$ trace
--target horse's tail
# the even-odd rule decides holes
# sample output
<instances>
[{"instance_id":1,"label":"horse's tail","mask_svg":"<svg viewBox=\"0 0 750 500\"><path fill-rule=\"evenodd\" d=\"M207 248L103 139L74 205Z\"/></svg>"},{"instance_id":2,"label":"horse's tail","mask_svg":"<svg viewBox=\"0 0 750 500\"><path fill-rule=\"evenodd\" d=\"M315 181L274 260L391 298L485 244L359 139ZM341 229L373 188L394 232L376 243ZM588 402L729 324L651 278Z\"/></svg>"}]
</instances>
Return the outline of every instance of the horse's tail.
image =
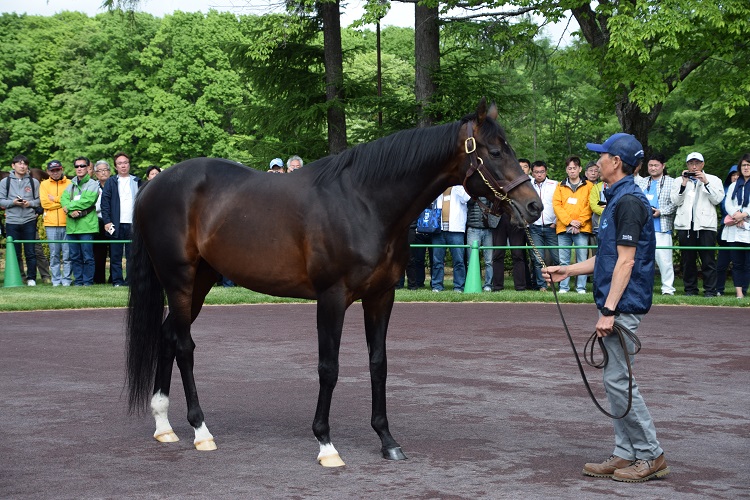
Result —
<instances>
[{"instance_id":1,"label":"horse's tail","mask_svg":"<svg viewBox=\"0 0 750 500\"><path fill-rule=\"evenodd\" d=\"M164 289L156 274L154 267L139 228L137 217L132 226L131 254L128 263L129 296L127 316L127 347L126 372L128 387L128 404L130 413L140 413L145 409L153 390L155 374L158 359L165 300Z\"/></svg>"}]
</instances>

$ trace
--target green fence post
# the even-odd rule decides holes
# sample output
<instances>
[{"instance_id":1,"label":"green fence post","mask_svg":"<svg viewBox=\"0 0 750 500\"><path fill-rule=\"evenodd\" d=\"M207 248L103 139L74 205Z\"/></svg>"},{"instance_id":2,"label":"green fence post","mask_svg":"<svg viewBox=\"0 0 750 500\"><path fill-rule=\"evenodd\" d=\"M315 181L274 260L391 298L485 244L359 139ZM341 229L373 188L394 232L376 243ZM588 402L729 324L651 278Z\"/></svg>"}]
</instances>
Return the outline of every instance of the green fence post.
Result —
<instances>
[{"instance_id":1,"label":"green fence post","mask_svg":"<svg viewBox=\"0 0 750 500\"><path fill-rule=\"evenodd\" d=\"M479 245L478 241L473 241L471 245L469 263L464 291L464 293L481 293L482 287L481 269L479 258Z\"/></svg>"},{"instance_id":2,"label":"green fence post","mask_svg":"<svg viewBox=\"0 0 750 500\"><path fill-rule=\"evenodd\" d=\"M23 282L21 276L14 244L13 238L9 236L6 241L6 257L5 266L4 287L16 287L23 286Z\"/></svg>"}]
</instances>

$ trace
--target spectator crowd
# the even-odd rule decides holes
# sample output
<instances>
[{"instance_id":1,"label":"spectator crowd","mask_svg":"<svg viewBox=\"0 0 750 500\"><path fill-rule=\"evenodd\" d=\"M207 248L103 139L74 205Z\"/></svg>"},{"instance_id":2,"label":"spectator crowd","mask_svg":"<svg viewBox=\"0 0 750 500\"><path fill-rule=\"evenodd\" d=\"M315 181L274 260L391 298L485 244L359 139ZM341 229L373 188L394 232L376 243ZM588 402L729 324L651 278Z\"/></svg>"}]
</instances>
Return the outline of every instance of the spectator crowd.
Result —
<instances>
[{"instance_id":1,"label":"spectator crowd","mask_svg":"<svg viewBox=\"0 0 750 500\"><path fill-rule=\"evenodd\" d=\"M30 241L16 248L20 269L28 286L36 286L37 274L54 286L81 286L109 283L116 287L128 285L122 258L127 261L133 213L134 201L138 191L162 170L149 165L144 181L130 173L130 155L120 151L113 156L114 172L108 160L91 161L82 155L73 162L75 176L66 178L61 161L51 159L45 168L49 178L42 180L31 175L28 158L20 154L12 159L10 174L0 181L0 206L5 212L5 233L15 239ZM595 252L600 217L607 203L607 184L600 180L596 161L583 166L579 156L565 158L565 176L559 182L549 178L547 162L522 159L518 161L543 203L543 214L525 230L512 224L509 215L496 216L487 212L488 199L474 199L459 185L447 188L430 207L440 212L439 230L428 234L419 231L416 220L409 229L409 244L432 244L435 248L411 247L404 285L413 290L426 287L425 253L429 263L429 287L434 293L445 291L446 257L450 252L453 270L452 291L463 293L468 265L467 252L460 246L477 242L482 248L483 292L501 291L505 286L506 249L489 247L560 247L539 250L546 265L570 265L575 250L575 262L582 262ZM750 153L744 154L723 180L704 171L704 158L699 151L688 154L681 175L675 179L667 174L665 156L655 152L634 175L636 183L650 202L657 246L656 262L661 278L661 294L674 295L673 237L679 244L685 295L698 295L701 277L704 297L724 296L729 266L737 298L745 297L750 276L750 185ZM511 278L515 290L547 291L540 261L531 249L510 248ZM276 157L270 162L268 173L289 173L303 166L303 160L295 155L286 161ZM569 277L560 281L560 293L588 293L588 275L578 275L572 285ZM35 239L39 239L37 219L41 216L49 247L49 260ZM105 270L108 256L110 260L109 278ZM223 279L224 286L233 286L231 281ZM93 240L113 242L94 245Z\"/></svg>"},{"instance_id":2,"label":"spectator crowd","mask_svg":"<svg viewBox=\"0 0 750 500\"><path fill-rule=\"evenodd\" d=\"M94 164L83 155L73 161L74 176L67 178L61 161L53 159L46 164L46 175L40 170L32 171L28 157L19 154L11 160L11 170L6 177L0 177L0 208L4 214L5 224L0 226L0 235L27 242L16 246L19 271L28 286L36 286L38 273L42 281L57 286L85 286L108 283L116 287L127 286L127 272L123 264L129 257L134 204L137 192L162 171L155 165L147 166L143 180L131 173L131 158L126 152L117 152L113 157L114 173L108 160L99 160ZM297 155L289 157L285 168L281 158L272 159L268 171L276 173L291 172L303 166L303 160ZM41 217L49 248L49 259L39 241L39 221ZM222 278L223 286L234 286L230 280ZM109 256L109 276L106 271Z\"/></svg>"},{"instance_id":3,"label":"spectator crowd","mask_svg":"<svg viewBox=\"0 0 750 500\"><path fill-rule=\"evenodd\" d=\"M698 279L702 277L703 297L714 297L726 294L725 285L729 266L737 298L744 298L750 279L750 185L750 153L742 155L737 165L731 167L724 181L704 171L705 163L702 153L692 152L687 156L679 178L667 175L665 155L655 153L633 173L635 183L649 200L657 247L655 261L661 277L661 294L674 295L673 235L679 243L680 259L686 297L700 294ZM540 247L561 247L540 249L540 255L546 265L571 265L573 249L576 262L584 262L596 249L600 217L607 204L608 185L600 180L597 162L589 162L584 170L579 156L565 158L565 177L558 182L549 178L546 161L518 160L543 203L542 215L528 227L529 232L512 224L509 215L495 216L486 212L487 199L472 199L460 185L450 187L431 204L431 210L440 210L441 230L430 234L420 233L416 220L410 228L409 243L447 245L453 261L453 291L464 292L467 265L466 250L457 246L477 242L482 249L483 292L504 290L506 249L489 247L519 247L533 245ZM542 263L532 249L510 248L513 289L547 291L547 284L542 275ZM425 287L425 247L412 248L404 282L399 284L413 290ZM435 247L427 250L430 272L429 286L435 293L444 291L446 247ZM578 275L572 285L569 277L560 281L560 293L587 293L588 275Z\"/></svg>"}]
</instances>

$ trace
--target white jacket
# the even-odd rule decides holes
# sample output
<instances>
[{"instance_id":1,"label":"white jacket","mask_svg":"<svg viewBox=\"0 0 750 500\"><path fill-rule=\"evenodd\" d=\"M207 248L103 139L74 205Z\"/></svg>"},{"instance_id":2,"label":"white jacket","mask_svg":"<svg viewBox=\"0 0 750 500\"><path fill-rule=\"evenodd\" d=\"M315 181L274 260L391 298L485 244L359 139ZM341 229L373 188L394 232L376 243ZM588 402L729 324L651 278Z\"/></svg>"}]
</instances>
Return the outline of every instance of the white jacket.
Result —
<instances>
[{"instance_id":1,"label":"white jacket","mask_svg":"<svg viewBox=\"0 0 750 500\"><path fill-rule=\"evenodd\" d=\"M717 212L715 207L720 204L724 197L724 189L722 181L714 175L706 174L707 185L699 181L693 182L689 180L686 185L684 191L680 193L682 186L682 178L677 178L673 184L671 194L671 201L678 206L674 222L675 230L691 230L691 221L693 221L693 230L699 231L704 230L717 231Z\"/></svg>"},{"instance_id":2,"label":"white jacket","mask_svg":"<svg viewBox=\"0 0 750 500\"><path fill-rule=\"evenodd\" d=\"M467 203L471 198L466 192L462 185L457 185L452 187L451 192L449 197L450 201L450 210L447 230L450 232L459 232L466 233L467 212ZM443 204L444 194L441 193L436 200L437 207L441 208ZM443 230L445 230L445 220L443 220Z\"/></svg>"},{"instance_id":3,"label":"white jacket","mask_svg":"<svg viewBox=\"0 0 750 500\"><path fill-rule=\"evenodd\" d=\"M558 182L547 178L540 184L535 183L537 182L532 178L531 184L541 199L543 206L543 211L540 217L533 223L536 225L543 225L548 227L552 224L556 224L557 219L554 211L553 202L553 196L557 186Z\"/></svg>"},{"instance_id":4,"label":"white jacket","mask_svg":"<svg viewBox=\"0 0 750 500\"><path fill-rule=\"evenodd\" d=\"M744 229L735 225L731 226L725 225L722 234L722 239L730 243L741 242L750 244L750 221L746 220ZM750 207L741 208L737 200L733 198L734 191L736 186L736 182L730 185L727 191L725 205L726 212L731 215L739 211L750 215Z\"/></svg>"}]
</instances>

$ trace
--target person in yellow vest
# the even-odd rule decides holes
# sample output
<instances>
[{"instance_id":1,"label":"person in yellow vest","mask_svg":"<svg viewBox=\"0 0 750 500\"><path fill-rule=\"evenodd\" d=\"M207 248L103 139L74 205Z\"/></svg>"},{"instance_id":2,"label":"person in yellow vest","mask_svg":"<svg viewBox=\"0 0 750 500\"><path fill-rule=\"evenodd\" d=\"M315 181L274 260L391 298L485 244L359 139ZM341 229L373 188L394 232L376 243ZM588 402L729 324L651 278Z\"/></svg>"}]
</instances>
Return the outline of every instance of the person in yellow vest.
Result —
<instances>
[{"instance_id":1,"label":"person in yellow vest","mask_svg":"<svg viewBox=\"0 0 750 500\"><path fill-rule=\"evenodd\" d=\"M593 183L581 177L582 168L580 157L572 156L566 159L566 172L568 177L557 185L553 198L553 206L557 221L556 231L558 236L558 244L562 246L576 246L576 262L584 262L588 257L587 247L592 230L592 212L589 202L589 198ZM570 265L571 249L562 247L559 251L560 265L565 266ZM587 275L578 275L576 287L578 293L586 293ZM560 293L567 293L569 289L569 277L560 282Z\"/></svg>"},{"instance_id":2,"label":"person in yellow vest","mask_svg":"<svg viewBox=\"0 0 750 500\"><path fill-rule=\"evenodd\" d=\"M66 215L60 202L62 195L71 181L64 175L62 163L57 160L52 160L47 165L47 171L50 177L40 183L40 201L44 211L43 221L48 240L53 240L49 243L50 257L50 273L53 286L71 286L71 263L68 244L59 242L66 239Z\"/></svg>"}]
</instances>

